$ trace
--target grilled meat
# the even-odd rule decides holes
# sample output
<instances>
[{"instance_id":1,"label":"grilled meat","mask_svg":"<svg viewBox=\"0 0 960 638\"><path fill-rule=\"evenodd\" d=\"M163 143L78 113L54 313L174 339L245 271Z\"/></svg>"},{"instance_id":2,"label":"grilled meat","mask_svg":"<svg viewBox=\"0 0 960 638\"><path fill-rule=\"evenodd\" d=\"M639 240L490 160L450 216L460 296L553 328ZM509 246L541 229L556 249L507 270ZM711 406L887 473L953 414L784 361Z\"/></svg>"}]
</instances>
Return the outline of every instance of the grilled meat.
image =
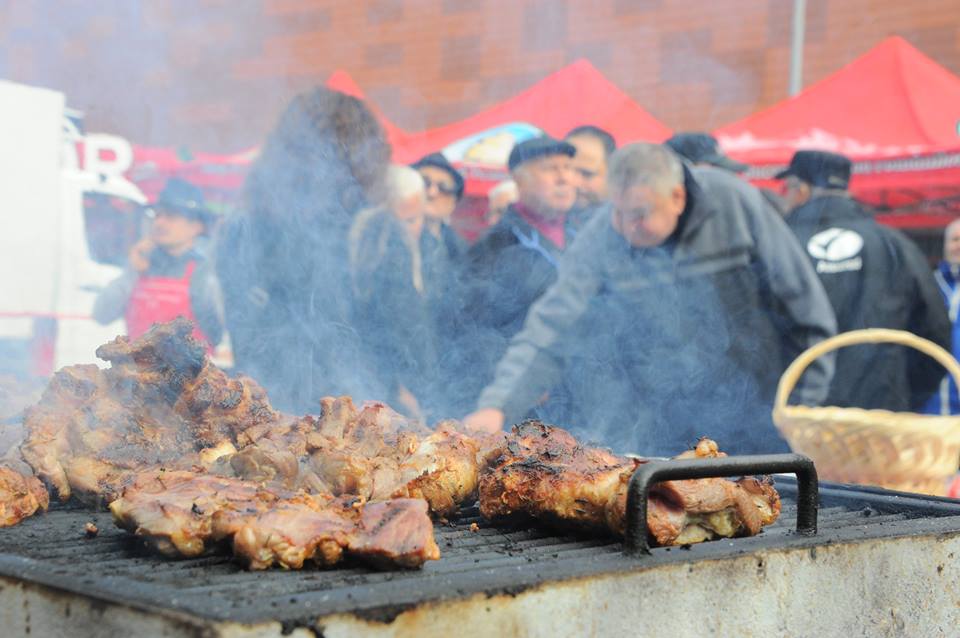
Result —
<instances>
[{"instance_id":1,"label":"grilled meat","mask_svg":"<svg viewBox=\"0 0 960 638\"><path fill-rule=\"evenodd\" d=\"M41 482L35 477L26 475L10 467L0 466L0 527L15 525L25 518L29 517L39 510L46 510L49 504L49 495Z\"/></svg>"},{"instance_id":2,"label":"grilled meat","mask_svg":"<svg viewBox=\"0 0 960 638\"><path fill-rule=\"evenodd\" d=\"M303 489L314 493L329 492L337 496L354 496L371 501L400 497L425 498L434 514L445 516L454 513L461 503L475 494L479 471L477 442L456 431L452 424L442 425L433 431L410 422L383 404L369 403L358 409L349 397L329 398L321 400L322 412L319 418L306 417L279 423L269 432L247 431L239 440L250 442L233 455L224 456L217 464L216 473L259 481L274 480L291 489Z\"/></svg>"},{"instance_id":3,"label":"grilled meat","mask_svg":"<svg viewBox=\"0 0 960 638\"><path fill-rule=\"evenodd\" d=\"M630 478L641 460L617 456L605 450L582 446L566 431L534 421L528 421L515 427L503 444L488 457L488 465L481 472L479 484L480 510L485 517L493 519L521 514L558 523L605 530L622 535L625 530L626 493ZM769 481L745 478L735 482L724 479L706 479L664 482L651 489L648 510L648 526L655 542L660 545L692 543L717 537L755 534L779 516L779 498ZM703 440L692 454L696 458L721 455L713 441Z\"/></svg>"},{"instance_id":4,"label":"grilled meat","mask_svg":"<svg viewBox=\"0 0 960 638\"><path fill-rule=\"evenodd\" d=\"M110 502L135 472L152 467L188 469L209 466L220 456L235 451L236 435L242 431L280 418L270 406L262 389L248 378L231 379L207 361L203 347L189 336L193 326L186 320L180 319L153 327L143 338L132 342L123 336L97 349L98 356L112 364L106 371L91 365L70 366L56 373L38 404L25 412L25 438L19 451L41 480L54 489L61 500L76 496L92 504Z\"/></svg>"},{"instance_id":5,"label":"grilled meat","mask_svg":"<svg viewBox=\"0 0 960 638\"><path fill-rule=\"evenodd\" d=\"M131 532L142 539L151 548L168 557L195 557L210 550L211 543L221 539L213 535L213 516L223 509L242 510L255 507L259 502L272 503L280 498L277 494L261 489L256 483L184 471L170 471L152 470L137 474L119 497L109 505L118 526Z\"/></svg>"},{"instance_id":6,"label":"grilled meat","mask_svg":"<svg viewBox=\"0 0 960 638\"><path fill-rule=\"evenodd\" d=\"M242 512L220 512L215 517L215 529L218 535L232 536L234 554L254 569L264 569L276 564L285 568L300 569L308 559L321 566L329 566L339 561L344 553L382 567L420 567L425 561L439 559L439 550L433 536L433 525L428 515L426 502L419 499L393 499L381 502L364 504L356 501L320 497L302 493L254 511Z\"/></svg>"},{"instance_id":7,"label":"grilled meat","mask_svg":"<svg viewBox=\"0 0 960 638\"><path fill-rule=\"evenodd\" d=\"M184 472L151 471L139 474L110 506L117 525L132 532L152 548L168 557L194 557L210 551L219 543L232 543L235 555L254 569L263 569L275 564L299 570L308 559L320 565L333 565L346 553L381 564L415 567L439 557L425 501L401 498L364 506L361 501L337 499L332 496L268 489L251 481Z\"/></svg>"},{"instance_id":8,"label":"grilled meat","mask_svg":"<svg viewBox=\"0 0 960 638\"><path fill-rule=\"evenodd\" d=\"M274 412L263 390L249 378L231 379L207 361L203 347L189 336L193 326L183 319L155 326L136 342L121 336L96 351L112 367L72 366L57 372L39 403L27 412L20 456L33 471L8 468L0 477L0 512L13 512L12 522L46 506L46 495L32 473L64 499L74 496L92 504L110 503L118 523L166 555L194 556L227 541L253 568L276 564L297 568L307 561L329 565L345 553L394 564L416 565L437 556L426 511L448 517L480 489L481 511L488 519L519 514L623 533L627 482L640 461L581 445L565 431L533 422L522 424L512 434L464 435L451 422L430 430L377 402L357 407L349 397L323 398L319 416L295 417ZM777 517L780 503L770 483L754 479L662 482L651 493L648 524L659 544L692 542L715 536L754 534ZM704 440L691 455L720 455L714 443Z\"/></svg>"},{"instance_id":9,"label":"grilled meat","mask_svg":"<svg viewBox=\"0 0 960 638\"><path fill-rule=\"evenodd\" d=\"M392 493L392 497L404 497L421 498L427 501L431 511L441 516L448 516L455 513L460 505L475 495L479 479L479 464L480 446L478 442L456 431L451 423L439 424L435 432L420 440L415 450L401 462L399 486Z\"/></svg>"}]
</instances>

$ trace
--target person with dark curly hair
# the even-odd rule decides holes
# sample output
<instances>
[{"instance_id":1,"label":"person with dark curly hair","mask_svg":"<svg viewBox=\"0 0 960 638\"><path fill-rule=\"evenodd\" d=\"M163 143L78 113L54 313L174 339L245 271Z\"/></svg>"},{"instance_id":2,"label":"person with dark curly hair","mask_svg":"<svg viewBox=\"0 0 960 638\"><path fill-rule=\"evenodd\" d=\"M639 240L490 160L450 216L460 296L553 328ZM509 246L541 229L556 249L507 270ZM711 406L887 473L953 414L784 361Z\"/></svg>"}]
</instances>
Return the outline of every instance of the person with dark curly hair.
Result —
<instances>
[{"instance_id":1,"label":"person with dark curly hair","mask_svg":"<svg viewBox=\"0 0 960 638\"><path fill-rule=\"evenodd\" d=\"M377 399L382 391L367 373L361 342L353 325L347 235L356 212L383 199L383 184L391 152L382 128L367 107L359 99L321 87L298 95L285 110L267 140L245 183L245 208L222 226L216 251L217 271L223 289L226 321L238 370L262 382L277 408L299 412L316 410L320 396L350 394L360 399Z\"/></svg>"}]
</instances>

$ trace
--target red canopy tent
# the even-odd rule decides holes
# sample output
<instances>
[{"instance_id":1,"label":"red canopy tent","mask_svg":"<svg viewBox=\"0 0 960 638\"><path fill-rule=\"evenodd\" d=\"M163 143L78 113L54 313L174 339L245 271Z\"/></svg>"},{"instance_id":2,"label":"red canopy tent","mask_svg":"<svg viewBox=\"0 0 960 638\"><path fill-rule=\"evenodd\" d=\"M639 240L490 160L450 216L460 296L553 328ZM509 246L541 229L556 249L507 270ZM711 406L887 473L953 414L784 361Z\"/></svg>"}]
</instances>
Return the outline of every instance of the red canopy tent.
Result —
<instances>
[{"instance_id":1,"label":"red canopy tent","mask_svg":"<svg viewBox=\"0 0 960 638\"><path fill-rule=\"evenodd\" d=\"M581 59L548 76L517 95L460 121L418 133L403 132L391 123L374 107L393 146L393 161L408 164L431 152L441 151L465 175L467 199L459 207L455 222L460 231L470 239L483 228L481 217L486 208L485 195L494 184L507 177L506 160L514 144L544 133L559 137L580 125L593 124L610 132L619 144L635 141L664 141L672 132L620 90L587 61ZM328 82L328 86L362 97L360 90L344 72L336 72Z\"/></svg>"},{"instance_id":2,"label":"red canopy tent","mask_svg":"<svg viewBox=\"0 0 960 638\"><path fill-rule=\"evenodd\" d=\"M506 176L505 162L513 144L543 132L559 138L576 126L590 124L598 126L610 132L619 144L635 141L662 141L671 135L670 130L641 107L586 60L581 59L550 75L517 95L460 121L420 133L408 134L394 144L394 160L401 163L410 163L430 152L441 151L467 175L467 194L484 195L492 184Z\"/></svg>"},{"instance_id":3,"label":"red canopy tent","mask_svg":"<svg viewBox=\"0 0 960 638\"><path fill-rule=\"evenodd\" d=\"M749 175L763 182L784 166L798 149L818 149L843 153L855 161L851 190L858 198L882 211L902 213L884 217L897 225L943 225L960 211L960 79L899 37L890 37L855 61L792 98L715 131L721 146L733 157L752 165Z\"/></svg>"},{"instance_id":4,"label":"red canopy tent","mask_svg":"<svg viewBox=\"0 0 960 638\"><path fill-rule=\"evenodd\" d=\"M236 204L249 167L258 152L257 148L231 155L222 155L203 153L189 156L185 153L172 149L135 146L132 166L127 175L144 193L150 201L154 201L169 177L180 177L202 188L210 205L228 207Z\"/></svg>"},{"instance_id":5,"label":"red canopy tent","mask_svg":"<svg viewBox=\"0 0 960 638\"><path fill-rule=\"evenodd\" d=\"M579 60L539 81L524 91L463 120L427 131L412 133L405 131L388 120L376 104L367 103L382 125L393 150L393 161L400 163L411 163L431 152L442 151L467 176L467 196L483 197L493 184L506 177L506 159L513 144L545 132L554 136L562 136L577 125L592 124L609 131L620 144L637 140L662 141L671 134L670 130L647 112L585 60ZM239 192L248 165L256 157L256 149L233 155L198 154L190 159L182 159L175 150L137 147L131 177L151 196L158 192L166 178L175 175L193 181L215 196L222 191ZM326 86L366 100L361 89L345 71L337 70L327 81Z\"/></svg>"}]
</instances>

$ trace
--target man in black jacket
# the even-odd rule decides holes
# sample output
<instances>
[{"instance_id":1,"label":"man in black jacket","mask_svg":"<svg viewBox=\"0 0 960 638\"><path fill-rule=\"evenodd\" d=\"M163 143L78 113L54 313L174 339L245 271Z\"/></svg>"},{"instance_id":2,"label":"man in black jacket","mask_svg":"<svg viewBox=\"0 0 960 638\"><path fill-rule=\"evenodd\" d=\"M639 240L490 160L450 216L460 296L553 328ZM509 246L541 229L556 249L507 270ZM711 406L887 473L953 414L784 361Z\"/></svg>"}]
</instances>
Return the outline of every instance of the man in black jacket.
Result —
<instances>
[{"instance_id":1,"label":"man in black jacket","mask_svg":"<svg viewBox=\"0 0 960 638\"><path fill-rule=\"evenodd\" d=\"M456 388L447 388L460 397L458 402L463 414L471 409L480 391L492 378L493 368L505 350L510 338L520 330L529 308L556 279L558 261L567 244L566 216L574 205L577 194L577 181L572 162L575 149L571 144L544 136L515 145L507 161L511 174L518 187L518 201L510 206L499 222L471 247L467 255L463 307L461 311L461 338L456 351L462 362Z\"/></svg>"},{"instance_id":2,"label":"man in black jacket","mask_svg":"<svg viewBox=\"0 0 960 638\"><path fill-rule=\"evenodd\" d=\"M835 311L840 332L866 328L889 328L906 330L951 350L951 326L929 266L918 247L899 231L879 224L847 192L851 171L851 161L842 155L818 151L799 151L794 155L788 168L776 176L786 180L785 195L792 209L786 221L796 234L821 280ZM942 368L926 356L899 346L871 346L848 347L838 352L835 375L826 403L830 405L899 411L917 410L936 388L943 374Z\"/></svg>"},{"instance_id":3,"label":"man in black jacket","mask_svg":"<svg viewBox=\"0 0 960 638\"><path fill-rule=\"evenodd\" d=\"M633 143L617 151L611 162L609 182L612 203L584 228L561 261L558 279L530 310L525 323L496 368L495 380L481 393L477 411L464 420L468 428L490 431L515 422L567 371L574 369L583 382L571 389L587 420L572 425L583 438L598 440L618 450L654 455L674 455L704 435L716 438L723 448L736 453L770 452L788 449L771 422L771 410L776 381L790 360L816 342L835 333L835 320L824 290L790 231L753 187L723 170L687 167L665 146ZM817 359L796 389L793 401L815 405L825 397L832 371L832 357Z\"/></svg>"}]
</instances>

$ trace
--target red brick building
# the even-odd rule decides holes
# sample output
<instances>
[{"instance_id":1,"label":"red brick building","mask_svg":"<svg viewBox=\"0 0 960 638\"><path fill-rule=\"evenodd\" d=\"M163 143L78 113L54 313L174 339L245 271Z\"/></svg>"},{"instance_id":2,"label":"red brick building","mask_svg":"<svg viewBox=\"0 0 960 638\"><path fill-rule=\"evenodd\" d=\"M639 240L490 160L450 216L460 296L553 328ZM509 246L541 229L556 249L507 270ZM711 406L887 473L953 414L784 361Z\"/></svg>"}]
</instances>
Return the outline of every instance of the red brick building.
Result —
<instances>
[{"instance_id":1,"label":"red brick building","mask_svg":"<svg viewBox=\"0 0 960 638\"><path fill-rule=\"evenodd\" d=\"M792 0L588 0L173 0L142 2L110 0L104 2L17 0L0 12L0 77L66 91L69 104L86 112L88 128L119 133L142 145L188 146L192 150L231 152L259 143L284 104L299 90L324 81L334 69L346 69L397 125L413 130L450 122L515 93L577 58L585 57L668 127L709 130L785 98L788 85ZM960 73L960 4L955 0L808 0L804 82L808 85L853 59L890 34L899 34L955 73Z\"/></svg>"}]
</instances>

